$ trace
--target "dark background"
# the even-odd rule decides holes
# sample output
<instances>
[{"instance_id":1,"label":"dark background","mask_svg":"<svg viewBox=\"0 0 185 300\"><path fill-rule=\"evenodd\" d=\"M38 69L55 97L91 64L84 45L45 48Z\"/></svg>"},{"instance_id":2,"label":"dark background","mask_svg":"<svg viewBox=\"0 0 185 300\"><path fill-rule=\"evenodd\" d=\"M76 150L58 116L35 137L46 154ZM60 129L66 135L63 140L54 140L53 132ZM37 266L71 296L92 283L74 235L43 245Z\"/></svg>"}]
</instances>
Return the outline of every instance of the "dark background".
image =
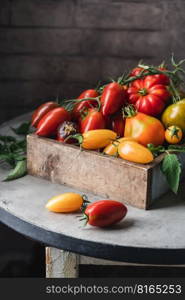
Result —
<instances>
[{"instance_id":1,"label":"dark background","mask_svg":"<svg viewBox=\"0 0 185 300\"><path fill-rule=\"evenodd\" d=\"M152 64L158 64L163 60L168 60L173 51L178 59L185 57L184 44L185 20L184 16L185 10L185 0L157 0L153 1L121 0L0 0L0 122L33 109L48 99L55 98L58 94L62 97L72 98L77 97L82 90L88 88L96 86L99 80L105 80L119 76L128 68L134 66L141 59ZM1 224L0 229L0 276L44 276L42 265L44 265L44 249L36 243L25 239L9 230ZM141 269L140 276L149 274ZM150 276L157 273L150 269ZM158 269L157 274L162 275L162 271ZM167 269L166 276L172 273ZM127 269L126 276L131 274ZM114 276L119 275L112 270ZM83 268L82 273L86 277L85 272ZM175 274L182 275L175 270Z\"/></svg>"},{"instance_id":2,"label":"dark background","mask_svg":"<svg viewBox=\"0 0 185 300\"><path fill-rule=\"evenodd\" d=\"M0 7L0 120L3 121L33 108L46 99L54 97L60 92L60 96L69 98L78 96L82 89L95 86L99 80L104 80L121 75L126 68L135 64L141 59L151 63L159 63L164 59L168 59L173 50L178 58L184 58L185 6L185 0L140 0L40 0L0 0Z\"/></svg>"}]
</instances>

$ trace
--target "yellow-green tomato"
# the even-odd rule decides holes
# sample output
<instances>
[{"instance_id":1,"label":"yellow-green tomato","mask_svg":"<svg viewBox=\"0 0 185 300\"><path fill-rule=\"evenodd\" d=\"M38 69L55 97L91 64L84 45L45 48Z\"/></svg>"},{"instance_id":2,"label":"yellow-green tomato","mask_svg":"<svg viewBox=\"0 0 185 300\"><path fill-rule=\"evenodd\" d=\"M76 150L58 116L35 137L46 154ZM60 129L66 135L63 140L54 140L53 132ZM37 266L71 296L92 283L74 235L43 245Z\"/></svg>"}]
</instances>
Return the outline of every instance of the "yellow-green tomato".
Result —
<instances>
[{"instance_id":1,"label":"yellow-green tomato","mask_svg":"<svg viewBox=\"0 0 185 300\"><path fill-rule=\"evenodd\" d=\"M166 128L173 125L180 127L183 131L185 134L185 99L183 99L171 105L166 108L162 115L162 121Z\"/></svg>"},{"instance_id":2,"label":"yellow-green tomato","mask_svg":"<svg viewBox=\"0 0 185 300\"><path fill-rule=\"evenodd\" d=\"M81 207L83 203L83 198L80 194L74 193L65 193L58 195L51 198L46 205L46 207L49 211L62 213L73 212L78 211Z\"/></svg>"}]
</instances>

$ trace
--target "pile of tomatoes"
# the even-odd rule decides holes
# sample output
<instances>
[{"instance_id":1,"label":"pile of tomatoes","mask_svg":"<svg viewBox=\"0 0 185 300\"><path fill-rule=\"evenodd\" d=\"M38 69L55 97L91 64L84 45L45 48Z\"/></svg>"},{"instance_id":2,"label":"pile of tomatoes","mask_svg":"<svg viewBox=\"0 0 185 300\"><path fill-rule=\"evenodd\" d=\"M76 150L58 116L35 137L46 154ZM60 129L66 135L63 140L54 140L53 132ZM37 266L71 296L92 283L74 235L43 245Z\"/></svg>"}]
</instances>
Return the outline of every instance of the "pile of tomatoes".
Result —
<instances>
[{"instance_id":1,"label":"pile of tomatoes","mask_svg":"<svg viewBox=\"0 0 185 300\"><path fill-rule=\"evenodd\" d=\"M76 99L70 100L66 100L62 106L53 101L42 104L33 114L32 119L32 126L36 128L36 134L40 136L53 138L60 142L79 144L82 148L92 150L98 150L106 155L117 156L126 160L138 163L149 163L153 161L154 157L147 145L152 144L156 146L167 144L176 144L181 142L185 131L185 99L180 99L176 103L172 103L173 94L170 86L175 86L176 82L173 82L173 77L168 76L169 73L165 67L157 67L154 69L147 68L137 67L130 71L125 79L114 81L103 86L98 89L89 89L82 92ZM183 92L181 92L181 98L183 98Z\"/></svg>"}]
</instances>

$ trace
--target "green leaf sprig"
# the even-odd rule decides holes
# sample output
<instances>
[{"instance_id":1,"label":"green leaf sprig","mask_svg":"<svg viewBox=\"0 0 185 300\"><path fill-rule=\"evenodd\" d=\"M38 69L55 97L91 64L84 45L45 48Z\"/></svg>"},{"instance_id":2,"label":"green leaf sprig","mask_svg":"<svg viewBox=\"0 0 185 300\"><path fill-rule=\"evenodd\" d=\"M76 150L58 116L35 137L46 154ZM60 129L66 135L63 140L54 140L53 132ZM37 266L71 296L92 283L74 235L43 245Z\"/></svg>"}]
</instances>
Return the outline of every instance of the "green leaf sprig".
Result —
<instances>
[{"instance_id":1,"label":"green leaf sprig","mask_svg":"<svg viewBox=\"0 0 185 300\"><path fill-rule=\"evenodd\" d=\"M19 139L13 136L9 136L0 135L0 161L4 161L8 163L12 168L10 172L4 180L4 181L8 181L13 180L19 178L23 176L27 173L26 166L26 135L32 131L30 126L30 122L26 122L15 128L11 128L13 132L17 134L22 136L22 139L19 138Z\"/></svg>"},{"instance_id":2,"label":"green leaf sprig","mask_svg":"<svg viewBox=\"0 0 185 300\"><path fill-rule=\"evenodd\" d=\"M153 153L154 157L156 157L160 154L162 153L166 153L161 163L161 168L160 168L162 172L165 176L168 183L172 191L176 194L177 194L179 188L180 180L181 169L181 165L176 154L174 153L185 153L185 147L180 145L179 146L175 145L169 145L167 149L163 146L160 146L156 147L152 144L148 144L147 146L149 150Z\"/></svg>"}]
</instances>

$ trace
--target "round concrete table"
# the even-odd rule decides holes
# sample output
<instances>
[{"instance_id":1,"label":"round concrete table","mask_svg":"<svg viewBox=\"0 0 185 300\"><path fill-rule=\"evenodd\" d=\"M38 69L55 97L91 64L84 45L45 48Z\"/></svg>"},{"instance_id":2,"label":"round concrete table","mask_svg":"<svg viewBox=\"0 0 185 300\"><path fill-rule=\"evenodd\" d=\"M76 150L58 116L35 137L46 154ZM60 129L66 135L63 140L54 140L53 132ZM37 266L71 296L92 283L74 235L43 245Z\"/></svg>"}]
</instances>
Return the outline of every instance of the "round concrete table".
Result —
<instances>
[{"instance_id":1,"label":"round concrete table","mask_svg":"<svg viewBox=\"0 0 185 300\"><path fill-rule=\"evenodd\" d=\"M160 265L180 265L185 264L185 200L184 196L185 188L182 188L177 197L170 193L166 195L157 201L151 210L147 211L142 210L128 206L128 215L121 223L106 229L102 229L89 226L83 227L76 216L80 213L62 214L58 214L50 212L45 209L45 205L49 198L60 193L73 191L82 193L83 192L66 186L57 184L53 184L45 180L27 175L20 179L9 182L1 182L8 171L8 167L4 163L0 163L0 221L20 233L44 244L48 246L46 260L48 277L73 277L77 276L77 267L80 257L84 258L80 260L87 262L86 256L113 261L129 263ZM29 115L24 115L0 126L0 134L12 134L9 126L16 126L23 121L29 119ZM89 200L94 201L102 198L88 193Z\"/></svg>"}]
</instances>

